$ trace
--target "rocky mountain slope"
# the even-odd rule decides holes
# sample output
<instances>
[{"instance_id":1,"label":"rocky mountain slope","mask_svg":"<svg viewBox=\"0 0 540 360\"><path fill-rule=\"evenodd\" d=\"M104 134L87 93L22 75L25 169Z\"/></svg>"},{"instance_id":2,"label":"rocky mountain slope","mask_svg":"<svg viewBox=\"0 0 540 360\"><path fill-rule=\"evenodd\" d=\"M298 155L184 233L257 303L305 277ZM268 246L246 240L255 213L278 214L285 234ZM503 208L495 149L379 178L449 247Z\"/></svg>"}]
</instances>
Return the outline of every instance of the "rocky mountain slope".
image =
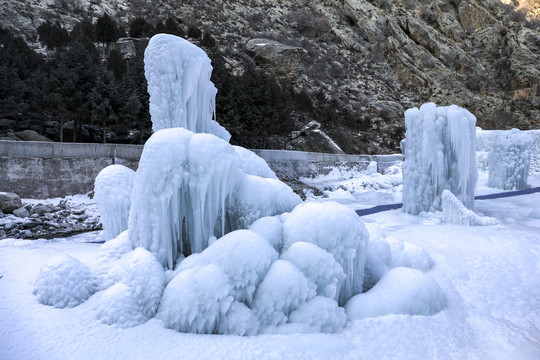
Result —
<instances>
[{"instance_id":1,"label":"rocky mountain slope","mask_svg":"<svg viewBox=\"0 0 540 360\"><path fill-rule=\"evenodd\" d=\"M535 0L510 1L488 0L350 0L272 1L250 0L222 1L164 0L159 2L98 0L35 0L27 1L3 0L8 4L0 9L0 22L3 27L15 29L30 43L39 48L36 27L46 20L58 20L68 28L86 14L96 17L105 11L126 26L135 16L143 16L149 20L172 16L178 18L185 27L196 27L211 35L224 57L224 67L233 74L240 75L254 62L274 77L289 82L297 93L307 94L314 107L331 102L336 114L330 113L322 126L346 152L395 152L404 131L403 111L429 101L442 105L455 104L467 108L477 116L479 126L488 129L517 127L523 129L540 128L540 94L538 90L540 75L540 5ZM311 120L307 115L295 118L297 131ZM345 123L339 121L339 111L346 111L354 119ZM203 40L189 39L196 43Z\"/></svg>"}]
</instances>

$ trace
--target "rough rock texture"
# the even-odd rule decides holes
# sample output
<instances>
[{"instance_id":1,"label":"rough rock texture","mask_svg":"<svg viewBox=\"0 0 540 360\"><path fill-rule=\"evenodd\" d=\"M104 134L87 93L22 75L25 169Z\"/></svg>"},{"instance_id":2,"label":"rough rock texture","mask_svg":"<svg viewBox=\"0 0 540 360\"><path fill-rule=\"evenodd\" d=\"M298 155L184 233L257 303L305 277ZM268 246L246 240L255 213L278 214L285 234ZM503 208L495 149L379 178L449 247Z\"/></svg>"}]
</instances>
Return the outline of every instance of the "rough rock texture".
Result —
<instances>
[{"instance_id":1,"label":"rough rock texture","mask_svg":"<svg viewBox=\"0 0 540 360\"><path fill-rule=\"evenodd\" d=\"M15 29L33 45L39 47L35 28L47 19L52 22L59 20L69 28L74 24L82 10L91 12L95 19L106 11L126 26L134 16L143 16L150 21L161 17L176 16L185 28L195 26L212 35L219 49L224 53L226 66L235 74L242 74L252 59L249 55L257 38L278 41L280 49L290 49L294 56L285 55L274 48L269 56L255 55L255 62L275 76L288 80L298 92L305 91L318 107L322 101L334 102L337 107L351 111L360 121L369 121L371 128L360 132L351 124L343 124L346 130L337 143L361 142L360 151L383 152L396 151L404 130L403 113L405 109L430 101L442 105L454 104L468 109L478 118L478 125L485 129L538 128L540 124L540 100L538 87L540 76L540 44L539 19L540 7L536 0L505 1L493 0L394 0L321 0L305 1L219 0L206 2L170 0L156 2L103 0L99 2L86 0L73 2L42 0L27 2L5 0L0 10L0 22L2 26ZM323 131L339 125L330 118ZM189 39L197 43L201 40Z\"/></svg>"},{"instance_id":2,"label":"rough rock texture","mask_svg":"<svg viewBox=\"0 0 540 360\"><path fill-rule=\"evenodd\" d=\"M344 154L343 150L324 132L320 130L321 124L314 121L312 121L307 124L299 131L294 132L291 135L292 139L291 143L297 148L302 151L329 153Z\"/></svg>"},{"instance_id":3,"label":"rough rock texture","mask_svg":"<svg viewBox=\"0 0 540 360\"><path fill-rule=\"evenodd\" d=\"M17 194L9 192L0 192L0 210L5 213L11 213L15 210L22 207L22 203L21 199Z\"/></svg>"},{"instance_id":4,"label":"rough rock texture","mask_svg":"<svg viewBox=\"0 0 540 360\"><path fill-rule=\"evenodd\" d=\"M298 75L299 71L299 65L304 55L306 55L307 51L301 47L291 46L280 43L281 42L265 39L252 39L247 42L246 47L246 52L254 59L256 63L262 66L267 65L269 66L269 71L278 76L283 76L292 79Z\"/></svg>"}]
</instances>

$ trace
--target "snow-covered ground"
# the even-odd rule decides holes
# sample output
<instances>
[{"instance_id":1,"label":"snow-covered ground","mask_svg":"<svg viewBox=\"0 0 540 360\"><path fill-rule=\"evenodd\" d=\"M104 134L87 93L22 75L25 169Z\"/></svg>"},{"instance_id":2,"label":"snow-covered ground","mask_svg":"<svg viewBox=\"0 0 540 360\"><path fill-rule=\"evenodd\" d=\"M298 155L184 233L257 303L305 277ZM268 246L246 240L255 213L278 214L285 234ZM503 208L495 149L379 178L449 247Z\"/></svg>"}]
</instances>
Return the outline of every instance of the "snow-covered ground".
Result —
<instances>
[{"instance_id":1,"label":"snow-covered ground","mask_svg":"<svg viewBox=\"0 0 540 360\"><path fill-rule=\"evenodd\" d=\"M540 215L530 216L532 210L540 208L540 193L492 200L475 200L476 212L498 219L499 225L477 227L443 224L438 214L407 215L398 209L362 217L372 237L393 237L422 247L432 256L435 266L426 273L436 280L446 297L447 308L433 316L388 315L353 321L339 334L262 335L247 337L185 334L164 328L159 319L153 319L140 326L126 329L106 325L96 320L95 297L74 308L58 309L40 304L32 293L33 283L42 264L56 254L70 254L86 264L92 264L99 246L101 232L92 232L64 239L30 241L10 239L0 241L0 359L166 359L171 358L194 359L520 359L540 359ZM401 172L397 167L384 175L373 173L346 174L340 169L323 178L309 180L311 186L322 188L325 198L307 194L309 201L338 201L358 209L383 204L401 202ZM486 186L488 173L480 172L477 194L500 192ZM530 177L528 183L533 186L540 186L540 173Z\"/></svg>"}]
</instances>

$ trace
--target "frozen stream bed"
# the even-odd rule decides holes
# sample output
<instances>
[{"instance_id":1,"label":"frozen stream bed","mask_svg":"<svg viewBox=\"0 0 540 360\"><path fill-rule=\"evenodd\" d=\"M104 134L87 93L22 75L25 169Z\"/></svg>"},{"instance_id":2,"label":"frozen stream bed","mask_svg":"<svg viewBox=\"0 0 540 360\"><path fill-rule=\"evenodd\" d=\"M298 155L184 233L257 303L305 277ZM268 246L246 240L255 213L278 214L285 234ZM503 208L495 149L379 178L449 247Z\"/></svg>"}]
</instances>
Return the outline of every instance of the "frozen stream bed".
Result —
<instances>
[{"instance_id":1,"label":"frozen stream bed","mask_svg":"<svg viewBox=\"0 0 540 360\"><path fill-rule=\"evenodd\" d=\"M104 325L95 319L95 304L92 299L75 308L58 309L40 304L32 293L33 282L42 264L53 255L63 253L72 255L84 263L91 264L99 246L100 232L82 234L71 238L35 241L8 239L0 241L0 359L184 359L516 359L540 359L540 219L530 212L540 207L540 193L493 200L476 200L476 211L498 219L499 225L479 227L442 224L437 216L428 213L421 216L413 216L394 210L363 217L371 236L393 237L424 247L436 264L428 273L441 287L447 300L447 308L434 316L389 315L354 321L340 334L263 335L248 337L185 334L165 329L157 318L142 325L127 329ZM385 175L373 174L344 181L333 179L315 179L326 197L307 196L312 201L338 200L356 209L401 201L400 173ZM481 173L477 194L500 192L484 186L487 174ZM529 178L531 186L540 186L540 175Z\"/></svg>"}]
</instances>

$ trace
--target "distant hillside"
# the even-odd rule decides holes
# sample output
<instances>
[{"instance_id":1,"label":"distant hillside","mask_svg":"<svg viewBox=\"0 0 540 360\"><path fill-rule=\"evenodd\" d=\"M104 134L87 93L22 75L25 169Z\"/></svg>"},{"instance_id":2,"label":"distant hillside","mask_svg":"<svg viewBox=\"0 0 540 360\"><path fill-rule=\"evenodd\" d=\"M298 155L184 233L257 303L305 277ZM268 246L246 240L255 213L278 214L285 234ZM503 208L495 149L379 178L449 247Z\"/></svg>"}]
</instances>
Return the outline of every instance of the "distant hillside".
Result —
<instances>
[{"instance_id":1,"label":"distant hillside","mask_svg":"<svg viewBox=\"0 0 540 360\"><path fill-rule=\"evenodd\" d=\"M459 0L359 0L265 1L260 0L216 1L166 0L158 2L97 0L36 0L25 2L7 0L0 10L0 25L14 34L21 35L31 47L50 59L65 50L59 49L52 51L40 40L37 29L47 21L70 32L85 17L93 24L107 12L120 28L116 36L132 35L142 37L167 29L167 19L174 19L180 34L204 48L212 58L214 66L214 80L218 88L218 120L231 130L234 142L251 147L298 148L298 144L289 135L314 119L347 153L375 153L396 152L404 131L403 111L431 100L440 105L456 104L468 109L477 116L479 126L488 129L517 127L523 129L540 128L540 18L540 7L537 1ZM142 43L124 39L118 44L101 42L93 37L98 53L97 67L109 66L111 49L117 50L124 58L132 57L126 66L132 68L141 52L135 48ZM58 121L52 109L48 114L18 110L20 119L15 119L5 106L0 111L0 117L19 121ZM139 119L136 125L124 125L133 129L148 128L148 119L136 114ZM110 123L123 126L123 121L118 107ZM100 123L93 120L93 125L99 134ZM144 99L138 99L143 113L145 109Z\"/></svg>"}]
</instances>

